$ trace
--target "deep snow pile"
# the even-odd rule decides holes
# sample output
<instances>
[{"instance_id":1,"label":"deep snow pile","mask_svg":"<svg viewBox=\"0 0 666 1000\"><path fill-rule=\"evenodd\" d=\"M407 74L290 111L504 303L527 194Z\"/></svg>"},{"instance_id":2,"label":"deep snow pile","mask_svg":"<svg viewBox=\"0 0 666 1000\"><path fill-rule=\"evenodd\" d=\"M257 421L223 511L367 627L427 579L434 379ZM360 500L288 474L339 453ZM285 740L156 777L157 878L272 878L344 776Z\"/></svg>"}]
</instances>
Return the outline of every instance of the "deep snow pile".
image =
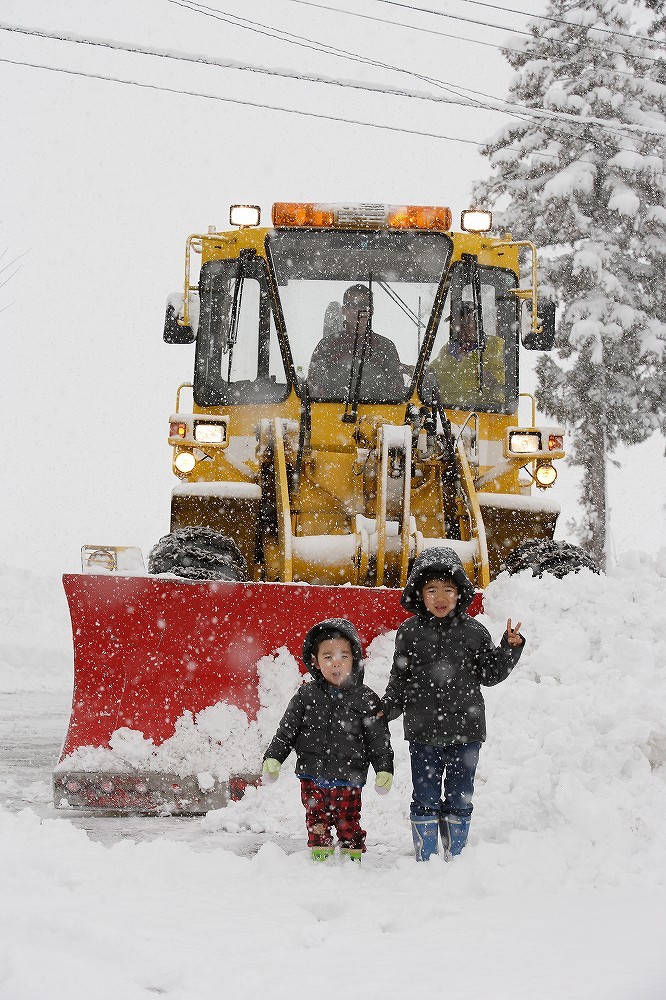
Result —
<instances>
[{"instance_id":1,"label":"deep snow pile","mask_svg":"<svg viewBox=\"0 0 666 1000\"><path fill-rule=\"evenodd\" d=\"M242 801L182 826L184 842L119 843L104 848L70 823L66 812L41 820L30 808L17 815L0 808L0 1000L106 998L192 1000L226 995L281 1000L314 991L325 1000L345 995L384 1000L431 991L435 983L460 996L501 1000L662 1000L666 966L661 940L666 889L666 551L655 557L629 556L606 578L585 572L563 579L503 576L487 589L484 621L497 641L508 617L522 620L529 646L509 680L486 692L489 737L481 755L470 840L466 853L449 864L438 858L418 867L412 859L408 826L409 774L400 720L392 725L397 768L395 787L387 797L376 796L370 783L363 797L369 848L360 869L349 864L313 865L305 848L303 815L291 757L276 785L249 790ZM273 663L272 728L296 682L295 665L281 652ZM382 694L391 658L391 639L385 635L372 643L366 671L366 681ZM237 853L244 833L260 850L250 857Z\"/></svg>"},{"instance_id":2,"label":"deep snow pile","mask_svg":"<svg viewBox=\"0 0 666 1000\"><path fill-rule=\"evenodd\" d=\"M72 685L72 652L71 629L65 595L59 577L38 577L33 573L0 564L0 692L61 689Z\"/></svg>"},{"instance_id":3,"label":"deep snow pile","mask_svg":"<svg viewBox=\"0 0 666 1000\"><path fill-rule=\"evenodd\" d=\"M666 549L654 560L629 555L610 577L597 577L586 570L564 579L503 576L486 590L484 622L498 642L507 618L521 619L528 644L518 667L505 683L484 691L488 715L488 737L479 762L470 846L496 862L492 879L527 883L535 877L556 885L616 885L637 880L647 884L664 883L666 849ZM301 837L303 823L295 776L283 773L276 786L248 791L242 801L205 817L206 827L232 830L264 828L269 835L287 831ZM409 853L408 809L410 784L407 747L402 737L401 719L391 725L396 759L396 782L389 797L376 796L369 785L364 795L364 820L370 849L393 856ZM390 666L392 642L388 635L371 644L365 682L383 694Z\"/></svg>"}]
</instances>

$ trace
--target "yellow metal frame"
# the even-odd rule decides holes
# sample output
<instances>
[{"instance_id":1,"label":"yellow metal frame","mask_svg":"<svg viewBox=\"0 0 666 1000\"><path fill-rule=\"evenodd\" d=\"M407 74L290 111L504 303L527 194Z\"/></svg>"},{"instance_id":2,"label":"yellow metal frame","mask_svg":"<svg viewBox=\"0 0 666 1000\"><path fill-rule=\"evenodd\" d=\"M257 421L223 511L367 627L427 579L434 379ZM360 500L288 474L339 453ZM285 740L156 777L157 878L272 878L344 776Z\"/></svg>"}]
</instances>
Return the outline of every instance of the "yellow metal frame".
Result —
<instances>
[{"instance_id":1,"label":"yellow metal frame","mask_svg":"<svg viewBox=\"0 0 666 1000\"><path fill-rule=\"evenodd\" d=\"M262 461L272 461L278 534L267 541L265 571L285 582L312 578L319 582L355 582L378 586L404 586L422 524L429 544L446 543L440 458L420 459L405 440L402 489L389 479L391 452L386 425L402 426L408 403L422 404L418 396L404 404L364 404L356 424L341 424L342 404L312 403L309 448L301 458L298 490L290 497L290 471L294 468L297 446L293 428L300 418L302 403L293 388L286 400L272 404L201 407L193 403L193 413L229 417L228 438L243 442L249 457L240 459L220 448L188 474L176 473L181 482L259 484ZM487 535L478 491L491 484L500 495L520 495L518 470L527 464L522 458L511 459L503 467L487 465L473 469L460 434L455 444L455 459L465 502L458 512L463 539L476 542L475 573L477 585L483 588L491 581L491 561L497 561L497 540ZM508 235L499 241L480 233L448 233L453 242L452 264L465 252L475 252L481 264L518 271L521 250L529 250L532 256L532 287L511 290L521 300L532 300L532 331L540 332L537 311L537 250L531 241L512 241ZM264 258L268 228L254 227L222 233L191 234L186 241L182 326L190 326L190 295L200 287L192 282L193 254L200 254L201 262L238 257L241 250L251 248ZM475 420L477 443L503 441L507 426L517 421L517 414L479 413L466 417ZM344 535L343 558L329 564L298 544L299 538ZM220 521L227 517L233 531L233 514L220 511L225 501L194 493L189 502L199 518L205 518L207 503ZM193 387L191 382L182 382L176 393L176 414L181 412L182 392ZM387 530L388 521L399 522L399 543ZM519 394L531 400L532 426L536 425L536 402L530 393ZM257 452L253 446L255 431L260 425L263 444ZM445 411L454 423L466 420L461 411ZM250 553L256 524L249 524L246 548ZM241 493L233 501L238 506L256 504ZM356 521L357 514L374 522L373 529ZM412 481L413 464L419 468L419 478Z\"/></svg>"},{"instance_id":2,"label":"yellow metal frame","mask_svg":"<svg viewBox=\"0 0 666 1000\"><path fill-rule=\"evenodd\" d=\"M521 300L532 300L532 305L531 328L533 333L537 334L541 332L542 328L538 321L537 308L538 299L537 284L537 272L538 268L537 251L536 245L530 241L515 241L511 240L493 244L497 248L501 248L505 247L519 250L524 249L529 249L531 253L531 270L532 274L531 283L531 287L527 289L511 289L511 292Z\"/></svg>"}]
</instances>

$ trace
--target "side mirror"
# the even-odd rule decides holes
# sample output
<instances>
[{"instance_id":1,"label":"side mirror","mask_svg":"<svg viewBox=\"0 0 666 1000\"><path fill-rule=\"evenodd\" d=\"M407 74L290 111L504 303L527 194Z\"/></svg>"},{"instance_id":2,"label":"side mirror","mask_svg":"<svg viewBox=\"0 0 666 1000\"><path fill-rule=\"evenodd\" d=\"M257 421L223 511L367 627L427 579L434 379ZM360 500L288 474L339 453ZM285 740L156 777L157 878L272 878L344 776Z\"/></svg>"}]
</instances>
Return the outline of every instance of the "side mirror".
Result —
<instances>
[{"instance_id":1,"label":"side mirror","mask_svg":"<svg viewBox=\"0 0 666 1000\"><path fill-rule=\"evenodd\" d=\"M523 332L521 339L524 348L530 350L551 351L555 346L555 324L556 306L555 302L545 299L539 299L537 304L538 312L538 320L542 330L536 334L531 327L531 322L527 331ZM532 303L528 300L526 304L526 311L531 321Z\"/></svg>"},{"instance_id":2,"label":"side mirror","mask_svg":"<svg viewBox=\"0 0 666 1000\"><path fill-rule=\"evenodd\" d=\"M164 341L169 344L190 344L194 342L196 338L196 334L191 326L183 326L179 324L178 320L182 315L182 294L169 296L167 303L163 337ZM174 303L174 299L178 299L180 303L180 309L177 303Z\"/></svg>"}]
</instances>

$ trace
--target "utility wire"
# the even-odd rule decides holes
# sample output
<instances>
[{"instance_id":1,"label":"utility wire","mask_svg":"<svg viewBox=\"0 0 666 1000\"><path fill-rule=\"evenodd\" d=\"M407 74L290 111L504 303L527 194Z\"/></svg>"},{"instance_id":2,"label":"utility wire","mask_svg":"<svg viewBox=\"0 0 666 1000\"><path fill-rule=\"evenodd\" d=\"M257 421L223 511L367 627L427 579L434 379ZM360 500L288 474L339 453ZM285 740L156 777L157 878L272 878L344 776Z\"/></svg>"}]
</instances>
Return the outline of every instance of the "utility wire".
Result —
<instances>
[{"instance_id":1,"label":"utility wire","mask_svg":"<svg viewBox=\"0 0 666 1000\"><path fill-rule=\"evenodd\" d=\"M318 3L313 0L287 0L287 2L314 8L387 25L399 27L418 32L454 40L460 40L490 48L504 52L508 51L519 55L524 53L523 49L514 48L506 44L490 42L468 36L461 36L404 22L400 22L371 15ZM636 76L632 71L614 68L614 72L640 81L646 78ZM502 30L513 31L508 27Z\"/></svg>"},{"instance_id":2,"label":"utility wire","mask_svg":"<svg viewBox=\"0 0 666 1000\"><path fill-rule=\"evenodd\" d=\"M439 79L365 57L360 54L330 46L313 39L287 32L282 29L223 12L192 0L167 0L172 4L239 27L302 47L311 48L316 45L315 51L326 52L334 56L401 73L431 84L462 98L461 89ZM487 99L497 101L517 119L526 116L537 119L541 118L587 126L596 125L614 134L627 136L645 133L650 133L662 136L666 135L666 130L651 129L646 126L624 124L620 126L610 125L607 121L593 117L584 118L565 112L548 111L515 104L483 94ZM469 106L502 112L503 107L491 106L477 99L467 98Z\"/></svg>"},{"instance_id":3,"label":"utility wire","mask_svg":"<svg viewBox=\"0 0 666 1000\"><path fill-rule=\"evenodd\" d=\"M502 114L506 113L502 109L471 102L469 98L459 95L455 98L422 93L379 85L363 84L326 77L271 69L267 67L241 63L235 60L225 61L209 59L202 56L196 57L154 48L132 46L119 42L113 42L71 34L59 34L0 23L0 30L35 37L75 44L104 48L112 50L184 62L194 65L202 65L291 79L300 82L308 82L359 90L371 93L466 107L479 107ZM474 144L470 139L459 141ZM525 119L519 116L516 121Z\"/></svg>"},{"instance_id":4,"label":"utility wire","mask_svg":"<svg viewBox=\"0 0 666 1000\"><path fill-rule=\"evenodd\" d=\"M411 30L431 35L465 41L496 49L507 48L505 46L465 36L453 35L449 33L404 22L400 22L371 15L314 2L314 0L286 0L289 2L304 6L341 14L378 23L401 27ZM523 50L510 49L518 53Z\"/></svg>"},{"instance_id":5,"label":"utility wire","mask_svg":"<svg viewBox=\"0 0 666 1000\"><path fill-rule=\"evenodd\" d=\"M394 0L377 0L377 2L404 9L479 25L530 37L534 37L532 33L509 27L462 16L450 14L441 11L398 2ZM610 29L597 28L593 25L578 25L573 22L560 22L585 31L593 31L606 32L612 35L624 35L624 33ZM663 59L659 57L643 55L637 57L660 63ZM624 55L622 50L610 49L606 51ZM628 38L635 39L638 37L629 33ZM529 17L534 16L525 12L517 12L524 13ZM597 43L587 42L593 46ZM645 41L653 42L652 38Z\"/></svg>"},{"instance_id":6,"label":"utility wire","mask_svg":"<svg viewBox=\"0 0 666 1000\"><path fill-rule=\"evenodd\" d=\"M472 102L467 98L460 100L454 100L449 97L440 97L392 88L358 84L354 82L341 81L328 78L271 70L265 67L248 65L232 61L226 63L201 57L194 57L152 48L140 48L117 42L111 42L74 35L66 35L34 30L0 23L0 30L18 33L53 40L82 44L139 54L203 65L212 65L220 68L233 69L283 77L303 82L312 82L354 89L439 103L458 104L465 106L475 106L503 113L502 109ZM459 141L465 144L481 146L483 143L447 136L448 141ZM613 128L606 123L601 123L605 129L619 135L628 134ZM518 115L515 121L525 120L525 115ZM581 119L571 116L577 124L583 123Z\"/></svg>"},{"instance_id":7,"label":"utility wire","mask_svg":"<svg viewBox=\"0 0 666 1000\"><path fill-rule=\"evenodd\" d=\"M480 146L482 143L441 134L399 127L311 112L274 105L213 95L200 92L144 83L117 77L60 68L38 63L16 60L0 57L0 63L65 74L71 76L92 79L133 86L148 90L175 94L181 96L199 97L209 100L313 118L401 133Z\"/></svg>"},{"instance_id":8,"label":"utility wire","mask_svg":"<svg viewBox=\"0 0 666 1000\"><path fill-rule=\"evenodd\" d=\"M419 100L468 106L468 98L455 100L451 98L406 90L378 84L370 84L338 79L326 76L293 72L240 62L236 60L219 60L144 46L140 47L126 44L121 42L96 39L69 33L61 34L0 23L0 30L35 37L75 44L97 47L134 54L145 55L197 65L248 72L295 80L299 82L309 82L327 85Z\"/></svg>"},{"instance_id":9,"label":"utility wire","mask_svg":"<svg viewBox=\"0 0 666 1000\"><path fill-rule=\"evenodd\" d=\"M479 147L491 145L489 142L480 142L424 131L407 129L370 122L310 112L257 102L247 101L207 94L199 92L143 83L122 78L71 70L40 64L0 57L0 63L22 67L48 71L81 78L121 84L152 91L170 93L179 96L199 97L208 100L324 120L410 135L466 144ZM552 162L557 153L545 153L530 149L527 155ZM526 156L526 151L506 145L504 152L516 152ZM575 161L595 164L596 161L580 157Z\"/></svg>"},{"instance_id":10,"label":"utility wire","mask_svg":"<svg viewBox=\"0 0 666 1000\"><path fill-rule=\"evenodd\" d=\"M583 25L573 21L557 18L547 15L542 15L527 11L486 2L482 0L462 0L471 5L497 10L503 13L515 13L533 19L548 21L552 23L573 27L582 31L587 29L629 38L640 41L653 43L657 40L648 37L606 28L602 28L592 25ZM389 5L403 7L408 5L400 3L393 3L389 0L378 0ZM442 14L443 12L428 11L428 13L437 13ZM422 10L414 7L409 9Z\"/></svg>"}]
</instances>

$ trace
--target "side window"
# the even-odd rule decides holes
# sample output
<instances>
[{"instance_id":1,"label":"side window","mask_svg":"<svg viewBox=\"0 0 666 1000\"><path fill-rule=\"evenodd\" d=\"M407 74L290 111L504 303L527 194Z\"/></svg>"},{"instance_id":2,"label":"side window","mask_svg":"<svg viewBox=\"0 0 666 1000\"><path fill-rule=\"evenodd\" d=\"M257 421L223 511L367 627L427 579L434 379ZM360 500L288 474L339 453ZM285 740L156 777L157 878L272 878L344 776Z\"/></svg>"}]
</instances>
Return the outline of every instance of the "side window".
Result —
<instances>
[{"instance_id":1,"label":"side window","mask_svg":"<svg viewBox=\"0 0 666 1000\"><path fill-rule=\"evenodd\" d=\"M430 359L430 371L436 378L444 406L450 409L492 411L512 411L517 391L516 355L517 313L517 299L509 290L515 286L515 277L509 272L486 268L479 268L480 281L477 286L476 302L472 284L463 280L461 267L457 267L450 284Z\"/></svg>"},{"instance_id":2,"label":"side window","mask_svg":"<svg viewBox=\"0 0 666 1000\"><path fill-rule=\"evenodd\" d=\"M257 279L245 278L239 295L236 322L230 326L229 349L220 354L220 374L223 380L229 382L264 380L285 384L286 380L284 364L279 347L273 315L267 295Z\"/></svg>"},{"instance_id":3,"label":"side window","mask_svg":"<svg viewBox=\"0 0 666 1000\"><path fill-rule=\"evenodd\" d=\"M285 398L287 391L286 369L280 349L271 301L264 275L264 263L253 256L229 261L211 261L202 266L199 285L201 307L196 349L195 372L195 401L201 405L216 405L275 402Z\"/></svg>"}]
</instances>

